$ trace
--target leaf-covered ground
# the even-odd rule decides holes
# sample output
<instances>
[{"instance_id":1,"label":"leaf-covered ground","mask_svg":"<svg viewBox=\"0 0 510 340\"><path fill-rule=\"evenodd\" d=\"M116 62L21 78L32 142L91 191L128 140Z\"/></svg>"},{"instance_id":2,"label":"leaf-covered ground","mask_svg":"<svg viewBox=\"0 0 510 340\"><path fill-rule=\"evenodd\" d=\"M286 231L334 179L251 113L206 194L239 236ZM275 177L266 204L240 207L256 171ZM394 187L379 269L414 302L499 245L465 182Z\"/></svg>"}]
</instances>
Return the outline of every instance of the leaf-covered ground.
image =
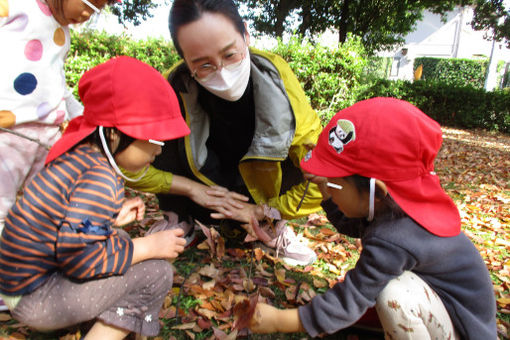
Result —
<instances>
[{"instance_id":1,"label":"leaf-covered ground","mask_svg":"<svg viewBox=\"0 0 510 340\"><path fill-rule=\"evenodd\" d=\"M203 242L185 251L173 264L176 269L173 288L169 293L160 314L161 334L154 339L232 339L236 337L255 339L307 339L307 334L283 335L249 335L242 328L250 311L250 305L246 299L254 296L280 307L294 307L308 302L314 296L323 292L340 280L355 263L359 253L358 242L335 233L323 215L315 214L306 219L289 222L297 234L306 239L318 255L318 259L313 265L305 267L290 267L273 257L255 244L242 247L238 242L222 238L212 227L209 239L198 229ZM478 248L487 265L493 281L498 311L498 329L501 339L508 339L510 334L510 238L506 236L510 230L510 136L482 131L469 131L443 128L444 143L436 162L436 170L441 179L443 186L459 207L464 231ZM13 320L8 313L0 313L0 337L15 339L76 339L85 332L89 324L46 334L31 331L24 325ZM161 217L154 196L129 191L127 195L141 195L145 200L148 208L146 218L141 224L129 226L128 231L133 235L143 235L148 228ZM383 339L382 333L352 328L326 338L332 339Z\"/></svg>"}]
</instances>

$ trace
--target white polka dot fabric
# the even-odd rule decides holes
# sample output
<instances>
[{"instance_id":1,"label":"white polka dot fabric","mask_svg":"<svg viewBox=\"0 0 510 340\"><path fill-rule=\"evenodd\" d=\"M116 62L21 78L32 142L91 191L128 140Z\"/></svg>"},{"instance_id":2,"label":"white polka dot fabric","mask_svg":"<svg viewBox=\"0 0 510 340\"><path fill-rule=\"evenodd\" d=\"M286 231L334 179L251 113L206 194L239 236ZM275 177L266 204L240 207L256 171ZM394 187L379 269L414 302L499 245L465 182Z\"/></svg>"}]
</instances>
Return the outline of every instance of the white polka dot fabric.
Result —
<instances>
[{"instance_id":1,"label":"white polka dot fabric","mask_svg":"<svg viewBox=\"0 0 510 340\"><path fill-rule=\"evenodd\" d=\"M65 84L64 62L70 47L70 36L68 27L62 27L53 17L47 4L40 0L0 0L2 4L0 14L0 41L2 48L0 55L0 123L11 120L17 125L28 122L41 122L49 124L59 124L70 117L81 113L81 106L76 108L77 112L69 113L66 103L66 98L72 97Z\"/></svg>"}]
</instances>

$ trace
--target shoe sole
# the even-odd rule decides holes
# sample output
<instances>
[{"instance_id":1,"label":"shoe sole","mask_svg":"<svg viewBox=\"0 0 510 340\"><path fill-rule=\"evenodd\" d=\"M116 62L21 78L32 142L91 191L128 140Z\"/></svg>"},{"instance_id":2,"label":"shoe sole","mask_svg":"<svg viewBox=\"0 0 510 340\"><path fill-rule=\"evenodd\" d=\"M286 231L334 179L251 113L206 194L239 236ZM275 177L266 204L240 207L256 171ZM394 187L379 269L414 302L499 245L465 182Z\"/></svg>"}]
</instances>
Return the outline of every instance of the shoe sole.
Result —
<instances>
[{"instance_id":1,"label":"shoe sole","mask_svg":"<svg viewBox=\"0 0 510 340\"><path fill-rule=\"evenodd\" d=\"M199 239L196 234L195 230L192 229L191 232L190 232L186 235L184 237L186 241L184 248L187 249L194 246L194 245L198 243L198 239Z\"/></svg>"},{"instance_id":2,"label":"shoe sole","mask_svg":"<svg viewBox=\"0 0 510 340\"><path fill-rule=\"evenodd\" d=\"M317 259L317 258L316 254L311 261L300 261L289 257L281 256L281 255L277 257L279 258L287 264L293 266L305 266L313 264ZM276 250L267 246L261 242L255 242L255 246L259 247L271 256L276 258Z\"/></svg>"}]
</instances>

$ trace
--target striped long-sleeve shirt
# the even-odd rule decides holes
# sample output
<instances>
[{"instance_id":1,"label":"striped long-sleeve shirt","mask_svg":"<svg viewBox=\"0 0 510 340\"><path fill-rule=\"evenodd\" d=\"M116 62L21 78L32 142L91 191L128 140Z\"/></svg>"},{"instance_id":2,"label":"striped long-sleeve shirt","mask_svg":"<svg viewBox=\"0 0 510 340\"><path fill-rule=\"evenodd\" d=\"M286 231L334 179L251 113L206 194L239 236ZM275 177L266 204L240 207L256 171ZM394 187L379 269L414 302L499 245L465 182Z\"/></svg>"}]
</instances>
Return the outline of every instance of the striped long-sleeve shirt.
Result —
<instances>
[{"instance_id":1,"label":"striped long-sleeve shirt","mask_svg":"<svg viewBox=\"0 0 510 340\"><path fill-rule=\"evenodd\" d=\"M120 210L124 196L123 180L114 171L103 156L86 145L81 145L57 158L46 167L25 187L23 195L8 213L0 244L0 293L7 295L23 295L31 292L45 282L51 274L57 271L73 279L84 280L125 273L131 264L133 252L132 240L119 235L112 225Z\"/></svg>"}]
</instances>

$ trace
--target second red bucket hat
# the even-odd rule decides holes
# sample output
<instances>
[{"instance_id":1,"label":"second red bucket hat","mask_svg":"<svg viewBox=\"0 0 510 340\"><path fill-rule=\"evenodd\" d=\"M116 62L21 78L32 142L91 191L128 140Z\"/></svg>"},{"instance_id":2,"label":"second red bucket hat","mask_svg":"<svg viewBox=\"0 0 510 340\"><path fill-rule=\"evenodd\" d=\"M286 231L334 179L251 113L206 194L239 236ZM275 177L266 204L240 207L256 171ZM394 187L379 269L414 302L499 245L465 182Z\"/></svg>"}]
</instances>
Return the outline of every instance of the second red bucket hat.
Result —
<instances>
[{"instance_id":1,"label":"second red bucket hat","mask_svg":"<svg viewBox=\"0 0 510 340\"><path fill-rule=\"evenodd\" d=\"M355 174L381 180L385 183L391 196L404 211L419 224L433 234L440 236L454 236L460 233L460 216L457 208L452 200L441 187L438 177L434 171L434 161L442 143L442 132L439 124L410 103L392 98L374 98L359 102L337 113L323 130L316 146L301 162L301 166L306 172L325 177L347 177Z\"/></svg>"}]
</instances>

